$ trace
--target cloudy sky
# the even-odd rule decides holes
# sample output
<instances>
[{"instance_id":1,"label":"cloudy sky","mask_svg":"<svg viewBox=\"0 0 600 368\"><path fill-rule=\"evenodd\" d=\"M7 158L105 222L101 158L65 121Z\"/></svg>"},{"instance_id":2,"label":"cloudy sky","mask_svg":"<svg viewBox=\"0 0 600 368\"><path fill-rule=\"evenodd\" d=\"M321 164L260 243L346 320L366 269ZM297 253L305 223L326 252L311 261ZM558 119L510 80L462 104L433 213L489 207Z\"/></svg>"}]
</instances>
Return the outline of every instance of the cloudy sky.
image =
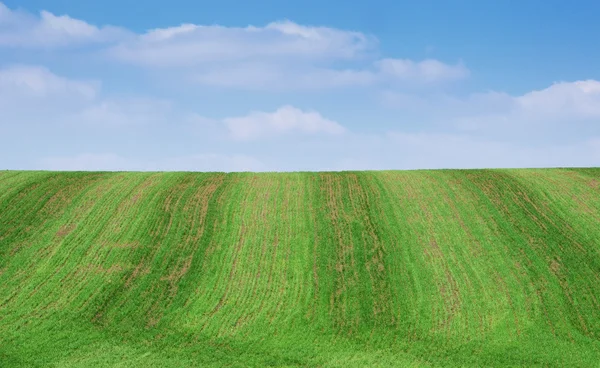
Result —
<instances>
[{"instance_id":1,"label":"cloudy sky","mask_svg":"<svg viewBox=\"0 0 600 368\"><path fill-rule=\"evenodd\" d=\"M240 1L132 1L5 0L0 3L0 169L89 170L258 171L355 170L445 168L600 166L600 21L600 5L595 1L411 1Z\"/></svg>"}]
</instances>

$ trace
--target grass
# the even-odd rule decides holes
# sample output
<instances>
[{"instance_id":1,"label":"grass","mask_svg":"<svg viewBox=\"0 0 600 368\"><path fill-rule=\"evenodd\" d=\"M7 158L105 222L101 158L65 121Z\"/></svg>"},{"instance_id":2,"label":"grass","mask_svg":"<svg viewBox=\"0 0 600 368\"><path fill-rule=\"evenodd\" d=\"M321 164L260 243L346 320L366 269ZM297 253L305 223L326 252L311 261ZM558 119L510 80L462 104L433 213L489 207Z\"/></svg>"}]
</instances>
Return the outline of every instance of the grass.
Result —
<instances>
[{"instance_id":1,"label":"grass","mask_svg":"<svg viewBox=\"0 0 600 368\"><path fill-rule=\"evenodd\" d=\"M549 366L596 367L600 358L600 169L526 169L518 170L458 170L319 173L114 173L0 172L0 367L218 367L310 366L333 367Z\"/></svg>"}]
</instances>

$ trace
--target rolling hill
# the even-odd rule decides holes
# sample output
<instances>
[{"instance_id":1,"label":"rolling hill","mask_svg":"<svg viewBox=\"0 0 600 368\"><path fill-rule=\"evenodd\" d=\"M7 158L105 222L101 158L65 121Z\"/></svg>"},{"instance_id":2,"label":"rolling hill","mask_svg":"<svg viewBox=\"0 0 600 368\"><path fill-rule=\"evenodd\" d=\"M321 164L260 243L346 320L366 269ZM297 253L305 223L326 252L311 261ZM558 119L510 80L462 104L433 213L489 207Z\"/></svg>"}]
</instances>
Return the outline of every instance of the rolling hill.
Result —
<instances>
[{"instance_id":1,"label":"rolling hill","mask_svg":"<svg viewBox=\"0 0 600 368\"><path fill-rule=\"evenodd\" d=\"M502 170L458 170L303 173L226 173L34 172L0 171L0 367L96 367L317 366L328 367L555 366L594 367L600 363L600 169L510 169Z\"/></svg>"}]
</instances>

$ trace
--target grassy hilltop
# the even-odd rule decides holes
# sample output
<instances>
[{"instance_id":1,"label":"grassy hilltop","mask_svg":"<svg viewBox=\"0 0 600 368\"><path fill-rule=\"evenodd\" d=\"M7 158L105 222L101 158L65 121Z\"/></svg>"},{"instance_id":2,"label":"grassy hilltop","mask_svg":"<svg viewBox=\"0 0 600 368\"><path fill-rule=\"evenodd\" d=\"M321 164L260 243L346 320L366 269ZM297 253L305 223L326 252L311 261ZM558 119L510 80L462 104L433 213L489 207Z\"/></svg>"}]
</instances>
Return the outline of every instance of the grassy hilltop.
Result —
<instances>
[{"instance_id":1,"label":"grassy hilltop","mask_svg":"<svg viewBox=\"0 0 600 368\"><path fill-rule=\"evenodd\" d=\"M600 169L534 169L530 170L461 170L318 173L116 173L0 172L0 367L62 367L321 366L325 367L558 366L594 367L600 363Z\"/></svg>"}]
</instances>

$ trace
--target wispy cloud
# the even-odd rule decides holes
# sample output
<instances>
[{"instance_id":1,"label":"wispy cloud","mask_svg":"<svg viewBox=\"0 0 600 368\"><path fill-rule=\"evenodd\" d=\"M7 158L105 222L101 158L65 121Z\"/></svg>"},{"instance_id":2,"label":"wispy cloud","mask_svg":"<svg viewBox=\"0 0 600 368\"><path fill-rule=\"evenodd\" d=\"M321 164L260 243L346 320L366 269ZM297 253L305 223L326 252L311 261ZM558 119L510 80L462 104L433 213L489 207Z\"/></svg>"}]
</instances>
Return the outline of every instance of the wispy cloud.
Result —
<instances>
[{"instance_id":1,"label":"wispy cloud","mask_svg":"<svg viewBox=\"0 0 600 368\"><path fill-rule=\"evenodd\" d=\"M562 137L595 132L600 134L600 82L593 80L555 83L547 87L515 96L499 92L473 93L463 98L445 94L427 94L419 95L389 91L382 94L382 101L385 106L417 114L434 125L462 131L518 140L523 139L533 141L546 138L550 134Z\"/></svg>"},{"instance_id":2,"label":"wispy cloud","mask_svg":"<svg viewBox=\"0 0 600 368\"><path fill-rule=\"evenodd\" d=\"M426 60L419 62L402 59L383 59L362 68L347 68L339 69L320 67L309 64L299 64L295 62L283 63L275 63L271 60L260 62L247 62L231 63L223 65L210 65L200 71L194 71L192 80L202 85L255 90L276 90L280 91L320 89L350 87L364 87L388 85L409 87L460 80L468 77L471 72L461 63L454 65L446 64L436 60Z\"/></svg>"},{"instance_id":3,"label":"wispy cloud","mask_svg":"<svg viewBox=\"0 0 600 368\"><path fill-rule=\"evenodd\" d=\"M95 81L79 81L61 77L51 72L46 67L27 65L13 65L0 69L0 93L5 99L11 95L20 94L32 97L38 97L43 98L58 95L76 95L83 98L92 99L97 95L99 88L99 82Z\"/></svg>"},{"instance_id":4,"label":"wispy cloud","mask_svg":"<svg viewBox=\"0 0 600 368\"><path fill-rule=\"evenodd\" d=\"M106 60L159 71L169 70L179 72L182 80L191 80L200 85L259 90L297 90L371 86L393 82L402 84L421 83L427 84L459 80L469 76L469 71L463 63L450 64L434 59L416 61L407 59L377 58L380 52L378 38L361 32L322 26L303 25L287 20L271 22L263 26L229 27L217 25L182 24L177 26L153 29L140 33L113 26L97 26L66 15L56 15L42 10L37 16L20 10L11 10L0 2L0 47L39 49L60 49L77 46L96 45Z\"/></svg>"},{"instance_id":5,"label":"wispy cloud","mask_svg":"<svg viewBox=\"0 0 600 368\"><path fill-rule=\"evenodd\" d=\"M386 58L375 63L381 75L386 77L393 78L403 81L406 80L428 82L435 82L453 80L457 80L465 78L469 75L469 71L462 62L455 65L446 64L434 59L428 59L418 62L406 59L394 59Z\"/></svg>"},{"instance_id":6,"label":"wispy cloud","mask_svg":"<svg viewBox=\"0 0 600 368\"><path fill-rule=\"evenodd\" d=\"M120 98L107 98L97 101L82 109L64 117L64 122L74 125L84 125L96 127L117 127L136 126L141 127L153 124L161 124L168 120L172 111L172 105L169 101L150 98L131 98L124 97Z\"/></svg>"},{"instance_id":7,"label":"wispy cloud","mask_svg":"<svg viewBox=\"0 0 600 368\"><path fill-rule=\"evenodd\" d=\"M292 134L316 134L320 133L337 135L342 133L346 130L339 123L325 118L317 112L313 111L304 111L289 105L281 107L272 113L254 111L245 116L226 118L222 121L227 127L232 137L237 140L251 140L259 138L278 136Z\"/></svg>"},{"instance_id":8,"label":"wispy cloud","mask_svg":"<svg viewBox=\"0 0 600 368\"><path fill-rule=\"evenodd\" d=\"M205 25L185 24L174 27L154 29L116 46L109 51L114 58L137 65L157 67L169 67L196 66L214 62L289 59L315 60L352 59L361 55L376 46L376 40L359 32L353 32L324 27L314 27L304 26L288 21L270 23L263 27L250 26L244 27L227 27L215 25Z\"/></svg>"},{"instance_id":9,"label":"wispy cloud","mask_svg":"<svg viewBox=\"0 0 600 368\"><path fill-rule=\"evenodd\" d=\"M544 89L530 92L516 98L515 101L521 112L529 118L547 118L558 119L571 118L584 119L591 118L600 119L600 81L592 80L583 80L574 82L562 82L556 83Z\"/></svg>"},{"instance_id":10,"label":"wispy cloud","mask_svg":"<svg viewBox=\"0 0 600 368\"><path fill-rule=\"evenodd\" d=\"M72 18L67 15L56 15L47 11L41 11L38 16L23 11L10 9L0 2L0 46L24 48L59 48L93 43L113 41L124 38L128 32L121 28L110 26L97 27L84 21Z\"/></svg>"},{"instance_id":11,"label":"wispy cloud","mask_svg":"<svg viewBox=\"0 0 600 368\"><path fill-rule=\"evenodd\" d=\"M281 170L342 168L503 167L589 165L600 163L600 82L596 80L563 81L518 94L490 91L457 94L452 85L469 77L472 73L463 61L421 60L385 56L376 37L359 31L300 24L286 20L255 26L228 27L217 25L186 24L137 32L117 27L90 24L85 21L44 11L34 14L0 5L0 53L13 61L31 57L30 64L0 64L0 129L10 142L0 148L3 157L18 157L19 147L33 147L33 140L47 147L44 161L35 165L56 169L191 170ZM375 107L368 98L381 93L381 104ZM136 151L154 158L131 158ZM51 59L52 68L41 65ZM101 83L95 76L109 77Z\"/></svg>"},{"instance_id":12,"label":"wispy cloud","mask_svg":"<svg viewBox=\"0 0 600 368\"><path fill-rule=\"evenodd\" d=\"M44 67L32 65L12 65L0 69L0 117L0 126L9 126L21 125L29 123L48 124L50 120L62 115L85 107L95 102L99 95L101 84L97 81L72 79L57 75Z\"/></svg>"},{"instance_id":13,"label":"wispy cloud","mask_svg":"<svg viewBox=\"0 0 600 368\"><path fill-rule=\"evenodd\" d=\"M55 74L45 67L34 65L13 65L0 69L0 107L4 119L0 119L0 125L7 124L21 124L26 121L30 122L76 126L101 127L115 127L148 125L155 123L163 123L170 118L173 111L170 101L140 96L136 97L121 96L117 97L107 97L102 94L100 82L74 79Z\"/></svg>"}]
</instances>

